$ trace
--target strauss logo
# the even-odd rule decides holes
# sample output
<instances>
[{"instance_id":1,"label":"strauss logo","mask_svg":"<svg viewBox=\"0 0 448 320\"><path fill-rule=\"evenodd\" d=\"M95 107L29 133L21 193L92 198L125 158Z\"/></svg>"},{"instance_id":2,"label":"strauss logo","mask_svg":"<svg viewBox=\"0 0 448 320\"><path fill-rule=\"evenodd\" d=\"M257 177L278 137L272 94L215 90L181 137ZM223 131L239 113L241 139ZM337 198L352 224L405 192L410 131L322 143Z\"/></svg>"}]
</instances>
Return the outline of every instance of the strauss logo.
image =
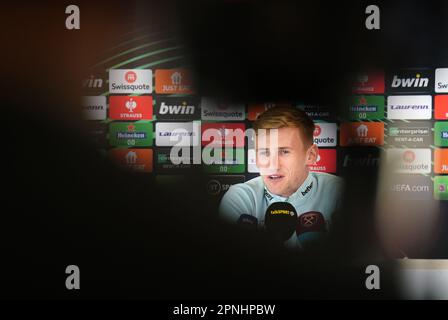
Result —
<instances>
[{"instance_id":1,"label":"strauss logo","mask_svg":"<svg viewBox=\"0 0 448 320\"><path fill-rule=\"evenodd\" d=\"M125 107L130 111L128 112L133 112L134 110L137 106L136 100L135 102L133 99L134 98L130 98L127 102L126 100Z\"/></svg>"}]
</instances>

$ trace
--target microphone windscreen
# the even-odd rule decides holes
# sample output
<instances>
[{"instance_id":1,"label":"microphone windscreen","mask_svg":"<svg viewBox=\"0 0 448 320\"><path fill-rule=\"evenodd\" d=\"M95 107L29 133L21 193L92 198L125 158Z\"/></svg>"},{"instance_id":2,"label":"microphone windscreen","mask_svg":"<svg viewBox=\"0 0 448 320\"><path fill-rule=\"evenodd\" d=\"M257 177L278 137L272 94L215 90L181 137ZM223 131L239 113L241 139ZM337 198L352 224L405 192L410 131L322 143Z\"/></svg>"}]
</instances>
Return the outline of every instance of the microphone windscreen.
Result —
<instances>
[{"instance_id":1,"label":"microphone windscreen","mask_svg":"<svg viewBox=\"0 0 448 320\"><path fill-rule=\"evenodd\" d=\"M288 240L292 235L296 229L297 223L297 214L296 210L292 204L285 202L275 202L268 207L266 211L264 224L267 231L272 234L275 238L282 242Z\"/></svg>"}]
</instances>

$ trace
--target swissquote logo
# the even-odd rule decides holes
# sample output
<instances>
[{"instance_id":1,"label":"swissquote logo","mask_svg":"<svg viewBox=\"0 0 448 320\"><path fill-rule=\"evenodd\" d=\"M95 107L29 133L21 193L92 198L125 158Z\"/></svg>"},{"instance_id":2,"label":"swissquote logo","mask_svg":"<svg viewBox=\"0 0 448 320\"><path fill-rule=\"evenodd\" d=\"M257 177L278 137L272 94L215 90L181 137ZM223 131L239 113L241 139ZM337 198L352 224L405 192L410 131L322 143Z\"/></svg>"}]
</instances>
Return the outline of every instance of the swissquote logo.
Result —
<instances>
[{"instance_id":1,"label":"swissquote logo","mask_svg":"<svg viewBox=\"0 0 448 320\"><path fill-rule=\"evenodd\" d=\"M216 101L212 99L204 97L201 101L201 113L202 111L201 119L204 120L225 121L238 120L245 120L245 108L244 104L232 103L224 102L220 101Z\"/></svg>"},{"instance_id":2,"label":"swissquote logo","mask_svg":"<svg viewBox=\"0 0 448 320\"><path fill-rule=\"evenodd\" d=\"M448 91L448 68L437 68L435 71L435 92L440 93L447 93Z\"/></svg>"},{"instance_id":3,"label":"swissquote logo","mask_svg":"<svg viewBox=\"0 0 448 320\"><path fill-rule=\"evenodd\" d=\"M414 174L427 174L431 173L431 149L415 148L417 149L399 149L393 148L387 150L387 158L389 163L392 163L392 168L394 168L396 173Z\"/></svg>"},{"instance_id":4,"label":"swissquote logo","mask_svg":"<svg viewBox=\"0 0 448 320\"><path fill-rule=\"evenodd\" d=\"M137 79L137 74L133 71L127 71L125 74L125 80L129 83L134 83Z\"/></svg>"},{"instance_id":5,"label":"swissquote logo","mask_svg":"<svg viewBox=\"0 0 448 320\"><path fill-rule=\"evenodd\" d=\"M337 134L337 124L335 123L316 123L315 125L315 129L313 133L313 139L314 143L320 147L329 147L336 146Z\"/></svg>"},{"instance_id":6,"label":"swissquote logo","mask_svg":"<svg viewBox=\"0 0 448 320\"><path fill-rule=\"evenodd\" d=\"M434 79L431 70L427 69L407 69L393 73L388 82L389 86L389 92L399 92L412 93L431 92L434 85Z\"/></svg>"},{"instance_id":7,"label":"swissquote logo","mask_svg":"<svg viewBox=\"0 0 448 320\"><path fill-rule=\"evenodd\" d=\"M109 69L109 92L112 94L148 94L152 93L153 86L152 83L152 70L148 69Z\"/></svg>"}]
</instances>

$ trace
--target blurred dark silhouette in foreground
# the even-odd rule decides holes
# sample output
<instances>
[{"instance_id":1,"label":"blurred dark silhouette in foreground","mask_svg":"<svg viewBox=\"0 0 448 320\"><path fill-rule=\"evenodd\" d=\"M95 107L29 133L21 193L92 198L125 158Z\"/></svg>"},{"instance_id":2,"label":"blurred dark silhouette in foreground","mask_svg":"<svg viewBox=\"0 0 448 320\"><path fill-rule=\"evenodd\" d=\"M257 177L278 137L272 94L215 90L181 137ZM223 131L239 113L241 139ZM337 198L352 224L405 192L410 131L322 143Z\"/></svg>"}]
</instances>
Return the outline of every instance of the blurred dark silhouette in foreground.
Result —
<instances>
[{"instance_id":1,"label":"blurred dark silhouette in foreground","mask_svg":"<svg viewBox=\"0 0 448 320\"><path fill-rule=\"evenodd\" d=\"M356 258L382 263L381 249L372 241L370 220L359 217L359 203L350 203L329 246L308 254L291 253L273 245L266 237L220 223L213 206L209 205L201 176L191 175L188 185L159 189L148 176L125 172L109 163L80 132L81 120L78 110L79 85L83 68L91 62L90 53L106 48L123 22L131 20L134 13L129 7L109 2L106 13L101 6L82 4L85 19L80 33L70 33L63 29L63 5L44 6L9 7L9 17L4 20L17 34L6 49L5 70L8 86L2 98L4 131L7 135L3 167L6 174L0 235L2 254L1 269L4 280L0 292L2 298L177 298L380 298L395 297L388 264L382 265L382 291L370 293L364 286L366 261L356 262ZM359 65L349 63L354 44L348 39L359 39L360 35L342 32L349 30L345 23L338 28L339 17L310 2L301 2L308 11L298 10L303 21L281 4L259 5L251 12L250 1L223 1L224 11L213 18L217 11L202 10L193 3L187 12L195 22L182 29L192 46L190 54L198 75L199 84L209 83L210 87L200 86L201 93L218 94L222 90L239 99L321 98L324 104L332 94L342 94L333 85L345 77L344 69L357 69ZM81 268L81 291L72 292L65 289L65 267L72 263ZM206 59L195 65L195 59L202 59L202 48L213 49L215 62ZM195 28L202 22L210 33L198 40ZM39 28L20 24L21 20L39 21ZM374 195L360 197L367 209ZM245 28L247 21L251 17L252 30ZM159 16L163 16L165 7L157 7ZM354 8L346 17L357 16ZM366 248L370 249L365 255L357 255ZM269 24L263 18L276 20ZM358 45L366 46L372 39ZM286 11L291 15L281 19Z\"/></svg>"}]
</instances>

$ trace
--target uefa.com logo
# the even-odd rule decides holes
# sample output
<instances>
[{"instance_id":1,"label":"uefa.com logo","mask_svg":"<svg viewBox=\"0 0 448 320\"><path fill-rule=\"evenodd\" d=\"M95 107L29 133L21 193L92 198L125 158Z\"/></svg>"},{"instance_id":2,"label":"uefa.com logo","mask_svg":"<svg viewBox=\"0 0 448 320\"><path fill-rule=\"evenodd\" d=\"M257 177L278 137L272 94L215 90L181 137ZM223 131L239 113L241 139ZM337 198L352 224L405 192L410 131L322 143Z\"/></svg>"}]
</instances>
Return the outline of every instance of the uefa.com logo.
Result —
<instances>
[{"instance_id":1,"label":"uefa.com logo","mask_svg":"<svg viewBox=\"0 0 448 320\"><path fill-rule=\"evenodd\" d=\"M267 146L267 152L258 153L258 162L261 174L272 171L277 169L278 159L278 152L271 152L279 150L278 135L278 129L259 129L256 136L255 130L251 128L244 130L239 128L235 129L227 128L223 130L216 128L208 128L202 132L202 141L211 141L202 150L201 145L197 139L201 136L200 123L193 121L192 132L188 132L185 128L177 128L171 131L169 135L169 140L173 145L170 150L170 157L174 165L187 164L191 164L191 159L193 160L193 164L202 164L210 165L222 162L223 157L233 157L233 152L234 146L225 144L224 140L231 140L235 139L237 145L243 145L247 137L249 149L255 149L255 139L259 145ZM191 149L193 149L193 156L191 157ZM233 159L223 159L227 161Z\"/></svg>"}]
</instances>

